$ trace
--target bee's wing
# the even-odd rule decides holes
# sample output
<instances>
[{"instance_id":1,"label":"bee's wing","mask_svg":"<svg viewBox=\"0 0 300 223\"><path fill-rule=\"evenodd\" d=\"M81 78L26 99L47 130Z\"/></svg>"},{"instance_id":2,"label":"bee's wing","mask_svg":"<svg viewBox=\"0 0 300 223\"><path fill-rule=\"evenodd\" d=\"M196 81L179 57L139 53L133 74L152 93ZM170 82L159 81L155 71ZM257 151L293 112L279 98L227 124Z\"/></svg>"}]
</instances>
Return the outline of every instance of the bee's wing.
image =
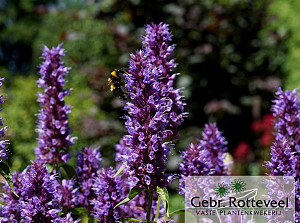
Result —
<instances>
[{"instance_id":1,"label":"bee's wing","mask_svg":"<svg viewBox=\"0 0 300 223\"><path fill-rule=\"evenodd\" d=\"M105 90L108 91L110 84L111 86L112 80L111 78L108 78L108 83L106 85Z\"/></svg>"}]
</instances>

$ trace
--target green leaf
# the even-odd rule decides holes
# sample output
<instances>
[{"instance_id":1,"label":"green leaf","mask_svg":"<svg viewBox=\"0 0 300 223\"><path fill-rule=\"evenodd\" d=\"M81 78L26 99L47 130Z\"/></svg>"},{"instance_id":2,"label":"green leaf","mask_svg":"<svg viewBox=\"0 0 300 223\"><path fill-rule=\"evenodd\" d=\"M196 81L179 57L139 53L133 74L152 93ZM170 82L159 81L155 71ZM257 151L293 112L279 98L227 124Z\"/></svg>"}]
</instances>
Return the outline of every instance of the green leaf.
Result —
<instances>
[{"instance_id":1,"label":"green leaf","mask_svg":"<svg viewBox=\"0 0 300 223\"><path fill-rule=\"evenodd\" d=\"M126 167L127 163L125 163L127 162L123 163L121 167L119 168L117 172L113 177L114 178L122 174L125 167Z\"/></svg>"},{"instance_id":2,"label":"green leaf","mask_svg":"<svg viewBox=\"0 0 300 223\"><path fill-rule=\"evenodd\" d=\"M147 219L143 219L139 218L139 219L128 217L124 217L126 218L122 218L118 219L118 221L125 222L131 221L138 222L145 222L146 220Z\"/></svg>"},{"instance_id":3,"label":"green leaf","mask_svg":"<svg viewBox=\"0 0 300 223\"><path fill-rule=\"evenodd\" d=\"M12 177L9 167L3 162L0 162L0 173L4 178L7 182L11 188L12 192L18 197L19 197L14 190L13 186Z\"/></svg>"},{"instance_id":4,"label":"green leaf","mask_svg":"<svg viewBox=\"0 0 300 223\"><path fill-rule=\"evenodd\" d=\"M193 212L189 211L191 210L185 209L180 209L176 210L170 213L170 216L177 214L183 214L181 215L185 214L189 214L194 215Z\"/></svg>"},{"instance_id":5,"label":"green leaf","mask_svg":"<svg viewBox=\"0 0 300 223\"><path fill-rule=\"evenodd\" d=\"M115 208L130 201L131 200L137 195L144 190L146 189L143 188L133 187L129 193L128 197L126 198L115 206L114 208Z\"/></svg>"},{"instance_id":6,"label":"green leaf","mask_svg":"<svg viewBox=\"0 0 300 223\"><path fill-rule=\"evenodd\" d=\"M171 216L175 214L185 214L186 212L186 210L184 209L180 209L176 210L170 213L170 217Z\"/></svg>"},{"instance_id":7,"label":"green leaf","mask_svg":"<svg viewBox=\"0 0 300 223\"><path fill-rule=\"evenodd\" d=\"M45 164L49 173L52 173L53 169L54 169L53 166L47 163Z\"/></svg>"},{"instance_id":8,"label":"green leaf","mask_svg":"<svg viewBox=\"0 0 300 223\"><path fill-rule=\"evenodd\" d=\"M157 187L157 189L156 190L163 204L165 211L165 215L168 219L170 217L169 212L169 197L167 189L165 187L163 188Z\"/></svg>"},{"instance_id":9,"label":"green leaf","mask_svg":"<svg viewBox=\"0 0 300 223\"><path fill-rule=\"evenodd\" d=\"M68 179L72 179L70 178L75 177L77 176L77 174L75 170L74 167L71 166L67 164L64 164L60 167L63 168L67 175Z\"/></svg>"},{"instance_id":10,"label":"green leaf","mask_svg":"<svg viewBox=\"0 0 300 223\"><path fill-rule=\"evenodd\" d=\"M76 207L75 209L74 207L74 212L78 215L87 215L88 213L88 212L85 208L81 207Z\"/></svg>"},{"instance_id":11,"label":"green leaf","mask_svg":"<svg viewBox=\"0 0 300 223\"><path fill-rule=\"evenodd\" d=\"M0 166L1 172L5 173L4 174L3 177L11 175L9 168L4 162L0 162Z\"/></svg>"}]
</instances>

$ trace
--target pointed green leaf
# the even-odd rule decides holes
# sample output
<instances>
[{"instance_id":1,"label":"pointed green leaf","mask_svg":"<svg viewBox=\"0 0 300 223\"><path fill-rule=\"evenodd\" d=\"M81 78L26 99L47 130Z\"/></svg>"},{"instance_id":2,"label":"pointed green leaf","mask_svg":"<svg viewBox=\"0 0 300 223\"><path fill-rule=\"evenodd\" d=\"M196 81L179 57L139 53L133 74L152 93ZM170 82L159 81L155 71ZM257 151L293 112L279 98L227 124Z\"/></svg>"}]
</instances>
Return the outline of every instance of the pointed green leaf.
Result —
<instances>
[{"instance_id":1,"label":"pointed green leaf","mask_svg":"<svg viewBox=\"0 0 300 223\"><path fill-rule=\"evenodd\" d=\"M77 174L75 170L74 167L71 166L67 164L64 164L60 167L63 168L67 175L68 179L72 179L70 178L75 177L77 176Z\"/></svg>"},{"instance_id":2,"label":"pointed green leaf","mask_svg":"<svg viewBox=\"0 0 300 223\"><path fill-rule=\"evenodd\" d=\"M163 204L165 211L165 215L168 219L170 217L169 214L169 197L168 192L166 188L163 188L157 187L157 190L156 190Z\"/></svg>"},{"instance_id":3,"label":"pointed green leaf","mask_svg":"<svg viewBox=\"0 0 300 223\"><path fill-rule=\"evenodd\" d=\"M114 178L122 174L125 167L126 167L126 163L127 162L123 163L121 167L119 168L117 172L113 177Z\"/></svg>"},{"instance_id":4,"label":"pointed green leaf","mask_svg":"<svg viewBox=\"0 0 300 223\"><path fill-rule=\"evenodd\" d=\"M126 198L115 206L114 208L115 208L130 201L131 200L137 195L144 190L146 189L143 188L133 187L129 193L128 197Z\"/></svg>"},{"instance_id":5,"label":"pointed green leaf","mask_svg":"<svg viewBox=\"0 0 300 223\"><path fill-rule=\"evenodd\" d=\"M176 210L170 213L170 217L171 216L175 214L185 214L186 212L186 210L184 209L180 209Z\"/></svg>"},{"instance_id":6,"label":"pointed green leaf","mask_svg":"<svg viewBox=\"0 0 300 223\"><path fill-rule=\"evenodd\" d=\"M13 187L12 176L9 168L4 162L0 162L0 173L4 178L7 182L11 188L12 192L18 197L19 197L15 192Z\"/></svg>"},{"instance_id":7,"label":"pointed green leaf","mask_svg":"<svg viewBox=\"0 0 300 223\"><path fill-rule=\"evenodd\" d=\"M128 217L124 217L126 218L122 218L118 219L118 221L125 222L133 221L136 222L145 222L146 220L147 219L143 219L139 218L139 219Z\"/></svg>"},{"instance_id":8,"label":"pointed green leaf","mask_svg":"<svg viewBox=\"0 0 300 223\"><path fill-rule=\"evenodd\" d=\"M10 175L10 171L8 166L3 162L0 162L0 168L2 172L6 175Z\"/></svg>"},{"instance_id":9,"label":"pointed green leaf","mask_svg":"<svg viewBox=\"0 0 300 223\"><path fill-rule=\"evenodd\" d=\"M193 215L193 214L190 210L186 209L180 209L176 210L170 213L170 216L177 214L189 214Z\"/></svg>"}]
</instances>

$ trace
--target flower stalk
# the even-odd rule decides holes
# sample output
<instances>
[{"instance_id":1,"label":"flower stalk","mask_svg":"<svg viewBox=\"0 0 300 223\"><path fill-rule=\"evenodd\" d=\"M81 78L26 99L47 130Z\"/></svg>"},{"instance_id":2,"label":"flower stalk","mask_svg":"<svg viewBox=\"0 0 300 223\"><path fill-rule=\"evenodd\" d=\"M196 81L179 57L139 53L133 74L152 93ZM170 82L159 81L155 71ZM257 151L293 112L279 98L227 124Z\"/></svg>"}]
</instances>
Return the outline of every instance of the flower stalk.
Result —
<instances>
[{"instance_id":1,"label":"flower stalk","mask_svg":"<svg viewBox=\"0 0 300 223\"><path fill-rule=\"evenodd\" d=\"M65 164L70 157L68 151L68 147L74 144L75 137L71 137L71 130L68 123L68 115L71 111L70 106L65 104L64 97L69 95L69 89L64 89L65 83L64 77L69 73L70 68L65 66L61 58L65 56L64 49L62 49L61 44L51 49L45 46L43 50L42 57L44 60L40 68L40 77L37 82L39 88L43 87L44 89L43 93L38 93L38 97L37 101L40 102L41 109L37 115L38 119L37 123L38 127L36 131L38 132L38 146L35 150L37 159L53 165L57 169L59 163L64 162Z\"/></svg>"},{"instance_id":2,"label":"flower stalk","mask_svg":"<svg viewBox=\"0 0 300 223\"><path fill-rule=\"evenodd\" d=\"M153 198L153 190L149 189L151 190L148 190L149 197L148 198L148 204L147 211L146 222L149 223L150 221L151 213Z\"/></svg>"}]
</instances>

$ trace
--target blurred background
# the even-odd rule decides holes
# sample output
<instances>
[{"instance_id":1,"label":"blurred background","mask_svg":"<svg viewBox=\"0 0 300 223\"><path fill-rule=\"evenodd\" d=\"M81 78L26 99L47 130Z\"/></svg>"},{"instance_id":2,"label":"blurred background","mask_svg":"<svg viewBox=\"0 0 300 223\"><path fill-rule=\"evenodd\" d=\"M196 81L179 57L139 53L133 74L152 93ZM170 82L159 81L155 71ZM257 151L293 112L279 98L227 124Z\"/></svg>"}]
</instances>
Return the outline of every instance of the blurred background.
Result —
<instances>
[{"instance_id":1,"label":"blurred background","mask_svg":"<svg viewBox=\"0 0 300 223\"><path fill-rule=\"evenodd\" d=\"M152 22L158 23L162 21L168 23L173 36L172 43L176 44L174 56L179 65L175 71L181 73L177 80L177 87L184 87L183 93L187 102L186 111L190 114L180 128L180 137L175 143L175 149L171 151L167 170L176 174L180 160L180 151L185 149L191 142L197 142L205 123L216 121L219 128L227 139L229 151L234 160L233 175L263 175L266 171L262 165L268 158L270 144L273 138L272 116L270 110L275 90L280 86L287 90L300 86L300 36L299 21L300 1L296 0L168 0L153 0L149 1L135 0L10 0L0 0L0 74L6 78L2 89L6 96L6 101L2 115L10 128L8 136L11 141L10 148L11 154L8 161L13 170L22 170L34 156L33 149L36 145L36 114L39 108L36 95L39 90L35 81L38 77L38 66L41 62L40 57L43 44L49 47L62 43L66 51L65 63L72 68L68 79L67 87L72 88L71 95L66 101L73 106L69 121L74 134L78 139L72 151L73 155L83 146L101 146L100 151L103 157L103 166L114 165L114 146L126 132L124 127L122 102L105 89L111 69L127 66L130 53L141 47L141 37L144 33L145 24Z\"/></svg>"}]
</instances>

